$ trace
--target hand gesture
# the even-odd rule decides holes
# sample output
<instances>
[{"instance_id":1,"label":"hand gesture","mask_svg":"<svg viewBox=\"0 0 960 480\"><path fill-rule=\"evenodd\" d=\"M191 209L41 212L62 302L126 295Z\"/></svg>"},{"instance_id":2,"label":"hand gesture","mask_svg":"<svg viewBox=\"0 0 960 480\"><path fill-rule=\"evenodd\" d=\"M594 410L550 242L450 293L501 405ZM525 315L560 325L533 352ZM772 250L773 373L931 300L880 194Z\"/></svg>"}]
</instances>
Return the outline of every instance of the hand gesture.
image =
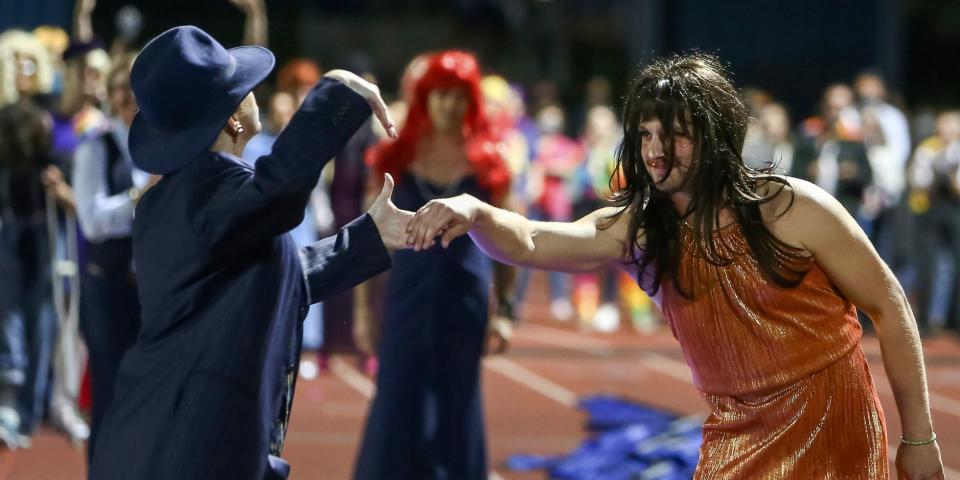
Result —
<instances>
[{"instance_id":1,"label":"hand gesture","mask_svg":"<svg viewBox=\"0 0 960 480\"><path fill-rule=\"evenodd\" d=\"M897 451L896 461L897 479L902 480L945 480L939 445L935 442L927 445L911 445L901 444Z\"/></svg>"},{"instance_id":2,"label":"hand gesture","mask_svg":"<svg viewBox=\"0 0 960 480\"><path fill-rule=\"evenodd\" d=\"M456 197L432 200L421 208L407 226L407 244L417 251L429 248L434 245L434 240L437 235L442 235L441 242L443 248L447 248L454 239L469 232L473 225L481 205L479 200L467 194Z\"/></svg>"},{"instance_id":3,"label":"hand gesture","mask_svg":"<svg viewBox=\"0 0 960 480\"><path fill-rule=\"evenodd\" d=\"M395 185L391 175L385 174L383 187L380 194L372 204L368 211L377 227L384 244L391 252L398 249L410 248L405 243L407 222L414 216L412 212L400 210L392 203L391 196Z\"/></svg>"},{"instance_id":4,"label":"hand gesture","mask_svg":"<svg viewBox=\"0 0 960 480\"><path fill-rule=\"evenodd\" d=\"M372 109L374 114L390 137L397 138L397 130L395 122L391 118L386 105L380 94L379 88L375 85L365 80L353 73L343 70L333 70L326 73L324 76L338 80L356 93L360 95L367 100Z\"/></svg>"}]
</instances>

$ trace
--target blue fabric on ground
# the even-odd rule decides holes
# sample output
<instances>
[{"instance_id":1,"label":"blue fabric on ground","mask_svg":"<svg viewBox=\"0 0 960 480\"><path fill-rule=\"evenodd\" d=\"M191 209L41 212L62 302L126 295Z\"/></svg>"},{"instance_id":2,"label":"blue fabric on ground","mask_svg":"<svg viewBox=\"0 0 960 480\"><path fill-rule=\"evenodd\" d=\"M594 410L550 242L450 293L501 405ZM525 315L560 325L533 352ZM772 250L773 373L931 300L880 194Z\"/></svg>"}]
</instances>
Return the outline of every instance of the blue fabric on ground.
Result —
<instances>
[{"instance_id":1,"label":"blue fabric on ground","mask_svg":"<svg viewBox=\"0 0 960 480\"><path fill-rule=\"evenodd\" d=\"M578 406L588 414L587 428L594 433L572 452L566 455L551 456L515 455L506 460L507 467L515 471L546 470L550 479L577 480L673 480L690 479L694 472L702 439L700 419L680 418L674 414L610 396L598 395L582 398Z\"/></svg>"}]
</instances>

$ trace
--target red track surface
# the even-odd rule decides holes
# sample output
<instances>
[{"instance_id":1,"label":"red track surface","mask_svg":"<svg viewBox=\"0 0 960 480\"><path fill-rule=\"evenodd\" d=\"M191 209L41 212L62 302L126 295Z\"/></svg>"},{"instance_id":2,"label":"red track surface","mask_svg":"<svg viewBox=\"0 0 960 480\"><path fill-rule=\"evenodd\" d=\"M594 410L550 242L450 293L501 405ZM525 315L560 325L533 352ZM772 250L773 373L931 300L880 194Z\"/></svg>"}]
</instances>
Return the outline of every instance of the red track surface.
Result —
<instances>
[{"instance_id":1,"label":"red track surface","mask_svg":"<svg viewBox=\"0 0 960 480\"><path fill-rule=\"evenodd\" d=\"M511 453L557 454L572 450L584 437L584 416L571 405L581 394L612 393L685 415L705 414L704 405L690 383L690 376L674 339L665 331L643 336L626 327L614 334L579 333L575 326L547 319L539 293L527 309L531 318L519 328L512 348L508 355L486 360L484 370L484 386L490 458L493 471L503 479L541 479L543 474L518 474L507 471L502 463ZM291 462L293 479L341 480L349 478L368 405L371 382L360 373L351 357L332 360L332 370L311 381L300 380L284 456ZM942 337L925 341L932 410L949 479L960 479L960 341L956 337ZM58 480L86 478L82 452L73 450L66 440L47 429L36 436L32 450L0 453L0 479ZM899 421L881 361L878 343L875 338L865 338L864 345L887 417L891 440L899 437Z\"/></svg>"}]
</instances>

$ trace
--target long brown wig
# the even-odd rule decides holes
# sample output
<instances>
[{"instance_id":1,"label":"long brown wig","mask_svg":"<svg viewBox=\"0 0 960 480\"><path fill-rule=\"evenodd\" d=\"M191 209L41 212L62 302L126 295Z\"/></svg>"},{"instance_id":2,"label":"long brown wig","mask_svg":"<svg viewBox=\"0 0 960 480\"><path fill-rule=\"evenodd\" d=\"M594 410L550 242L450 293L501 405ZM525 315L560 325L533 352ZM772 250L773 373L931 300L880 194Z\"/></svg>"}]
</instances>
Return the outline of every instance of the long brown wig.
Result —
<instances>
[{"instance_id":1,"label":"long brown wig","mask_svg":"<svg viewBox=\"0 0 960 480\"><path fill-rule=\"evenodd\" d=\"M799 283L808 269L806 255L776 238L766 227L759 206L788 191L786 178L773 174L773 168L753 169L745 164L741 155L749 116L747 108L718 59L700 52L659 59L641 69L630 88L623 114L623 140L617 152L617 171L611 181L621 183L611 201L619 210L614 219L626 212L632 212L628 227L630 260L639 268L638 280L649 292L656 292L665 280L672 281L685 296L687 291L679 282L681 222L689 222L697 251L716 266L728 265L733 259L718 245L720 240L711 233L720 227L720 212L726 207L732 211L762 271L768 279L783 287L792 287ZM693 140L694 160L684 179L683 188L693 194L687 211L678 212L670 200L669 194L659 190L644 166L638 124L657 118L664 128L666 179L674 168L674 137L688 134ZM779 215L792 207L793 197Z\"/></svg>"}]
</instances>

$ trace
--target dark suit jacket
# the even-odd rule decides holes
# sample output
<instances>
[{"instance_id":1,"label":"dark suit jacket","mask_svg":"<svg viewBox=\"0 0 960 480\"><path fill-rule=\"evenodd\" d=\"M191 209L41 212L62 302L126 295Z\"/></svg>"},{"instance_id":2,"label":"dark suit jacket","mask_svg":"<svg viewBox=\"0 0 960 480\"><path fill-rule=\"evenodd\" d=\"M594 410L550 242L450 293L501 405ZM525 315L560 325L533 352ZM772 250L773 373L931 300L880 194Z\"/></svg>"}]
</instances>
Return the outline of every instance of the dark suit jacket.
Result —
<instances>
[{"instance_id":1,"label":"dark suit jacket","mask_svg":"<svg viewBox=\"0 0 960 480\"><path fill-rule=\"evenodd\" d=\"M257 161L255 170L231 155L207 152L159 182L142 199L137 208L133 237L143 323L136 344L126 354L119 369L115 396L104 421L89 474L92 479L258 479L285 475L283 462L269 453L280 453L301 344L302 322L309 304L346 289L390 267L390 258L369 215L365 215L343 228L339 234L297 251L287 232L301 222L306 203L323 167L371 114L366 101L338 82L325 78L313 90L275 143L272 154Z\"/></svg>"}]
</instances>

